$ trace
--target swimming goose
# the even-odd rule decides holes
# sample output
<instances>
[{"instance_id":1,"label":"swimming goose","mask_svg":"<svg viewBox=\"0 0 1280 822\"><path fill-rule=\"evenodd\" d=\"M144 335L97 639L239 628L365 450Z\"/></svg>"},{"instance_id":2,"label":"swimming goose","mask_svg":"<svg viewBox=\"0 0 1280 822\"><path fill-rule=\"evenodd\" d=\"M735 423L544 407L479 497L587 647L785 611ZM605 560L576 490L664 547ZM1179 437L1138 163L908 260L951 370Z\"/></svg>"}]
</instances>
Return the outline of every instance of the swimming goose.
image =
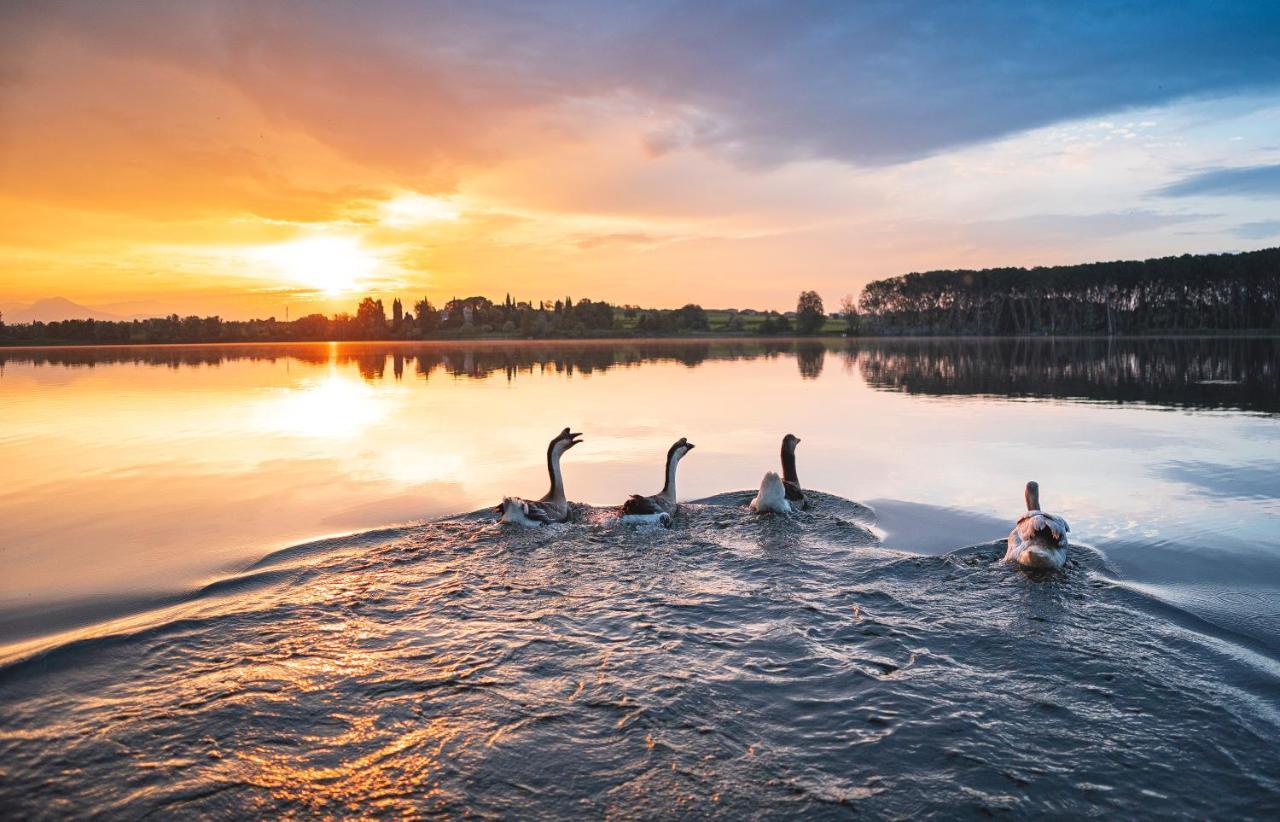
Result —
<instances>
[{"instance_id":1,"label":"swimming goose","mask_svg":"<svg viewBox=\"0 0 1280 822\"><path fill-rule=\"evenodd\" d=\"M1005 561L1017 563L1026 568L1045 570L1059 569L1065 563L1069 541L1067 535L1070 529L1067 523L1063 518L1040 511L1038 484L1033 481L1027 483L1025 490L1026 513L1020 517L1008 537Z\"/></svg>"},{"instance_id":2,"label":"swimming goose","mask_svg":"<svg viewBox=\"0 0 1280 822\"><path fill-rule=\"evenodd\" d=\"M505 497L497 509L502 515L499 522L518 524L527 527L537 527L547 523L566 522L569 516L569 506L565 496L560 463L561 455L580 442L581 433L572 433L568 427L550 441L547 452L547 466L550 477L551 487L547 494L538 501L528 501L518 497Z\"/></svg>"},{"instance_id":3,"label":"swimming goose","mask_svg":"<svg viewBox=\"0 0 1280 822\"><path fill-rule=\"evenodd\" d=\"M810 503L799 483L796 467L795 456L795 448L802 440L789 432L783 439L781 449L781 460L783 468L783 480L786 491L786 497L792 508L806 510L810 507Z\"/></svg>"},{"instance_id":4,"label":"swimming goose","mask_svg":"<svg viewBox=\"0 0 1280 822\"><path fill-rule=\"evenodd\" d=\"M671 446L667 454L665 466L665 481L662 491L652 496L632 495L622 506L622 521L627 523L670 524L677 507L676 474L679 462L695 446L682 437Z\"/></svg>"},{"instance_id":5,"label":"swimming goose","mask_svg":"<svg viewBox=\"0 0 1280 822\"><path fill-rule=\"evenodd\" d=\"M810 504L799 483L795 460L795 447L802 441L793 434L787 434L782 440L781 455L783 477L772 471L766 473L762 481L758 494L750 503L750 508L759 513L789 513L794 510L808 509Z\"/></svg>"},{"instance_id":6,"label":"swimming goose","mask_svg":"<svg viewBox=\"0 0 1280 822\"><path fill-rule=\"evenodd\" d=\"M750 501L749 508L758 513L773 513L786 514L791 512L792 508L786 497L786 490L782 478L775 472L769 471L764 476L757 496Z\"/></svg>"}]
</instances>

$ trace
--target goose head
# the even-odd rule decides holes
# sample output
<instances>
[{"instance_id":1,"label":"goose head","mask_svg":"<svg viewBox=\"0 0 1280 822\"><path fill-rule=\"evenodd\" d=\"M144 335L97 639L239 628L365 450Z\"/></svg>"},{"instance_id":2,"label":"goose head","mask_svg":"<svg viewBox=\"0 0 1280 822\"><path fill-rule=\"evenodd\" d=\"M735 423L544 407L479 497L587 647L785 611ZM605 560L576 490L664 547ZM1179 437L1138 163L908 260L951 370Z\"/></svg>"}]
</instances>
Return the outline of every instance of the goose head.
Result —
<instances>
[{"instance_id":1,"label":"goose head","mask_svg":"<svg viewBox=\"0 0 1280 822\"><path fill-rule=\"evenodd\" d=\"M571 432L571 428L565 427L563 431L552 440L549 446L549 450L550 454L558 456L581 442L582 433Z\"/></svg>"},{"instance_id":2,"label":"goose head","mask_svg":"<svg viewBox=\"0 0 1280 822\"><path fill-rule=\"evenodd\" d=\"M1024 496L1026 505L1028 511L1033 511L1040 510L1039 493L1039 487L1037 482L1033 481L1029 481L1025 487Z\"/></svg>"},{"instance_id":3,"label":"goose head","mask_svg":"<svg viewBox=\"0 0 1280 822\"><path fill-rule=\"evenodd\" d=\"M784 453L794 453L796 446L803 440L793 434L789 433L784 436L782 443L782 449Z\"/></svg>"},{"instance_id":4,"label":"goose head","mask_svg":"<svg viewBox=\"0 0 1280 822\"><path fill-rule=\"evenodd\" d=\"M682 437L673 444L670 448L667 456L668 462L678 461L690 451L695 448L695 445L687 440L687 438Z\"/></svg>"}]
</instances>

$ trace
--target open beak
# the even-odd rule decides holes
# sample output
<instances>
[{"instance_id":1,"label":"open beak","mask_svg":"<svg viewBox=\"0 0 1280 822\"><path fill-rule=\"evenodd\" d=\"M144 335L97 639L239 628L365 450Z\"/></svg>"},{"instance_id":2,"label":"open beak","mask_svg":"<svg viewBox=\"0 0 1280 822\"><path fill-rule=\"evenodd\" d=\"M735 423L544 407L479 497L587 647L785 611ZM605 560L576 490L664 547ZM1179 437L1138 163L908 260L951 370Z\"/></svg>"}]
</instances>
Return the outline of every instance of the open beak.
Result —
<instances>
[{"instance_id":1,"label":"open beak","mask_svg":"<svg viewBox=\"0 0 1280 822\"><path fill-rule=\"evenodd\" d=\"M581 433L570 433L569 447L579 444L582 440L579 438L583 437Z\"/></svg>"}]
</instances>

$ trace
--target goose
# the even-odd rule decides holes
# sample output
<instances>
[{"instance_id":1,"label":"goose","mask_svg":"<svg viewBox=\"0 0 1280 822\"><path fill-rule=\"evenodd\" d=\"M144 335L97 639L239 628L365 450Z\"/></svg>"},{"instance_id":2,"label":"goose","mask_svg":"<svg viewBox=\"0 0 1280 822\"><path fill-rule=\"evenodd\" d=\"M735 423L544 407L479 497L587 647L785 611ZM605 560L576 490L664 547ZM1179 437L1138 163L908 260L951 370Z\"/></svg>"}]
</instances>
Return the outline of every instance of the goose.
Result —
<instances>
[{"instance_id":1,"label":"goose","mask_svg":"<svg viewBox=\"0 0 1280 822\"><path fill-rule=\"evenodd\" d=\"M781 459L784 474L780 477L776 472L767 472L762 481L758 494L750 503L750 508L759 513L789 513L795 510L805 510L811 506L799 483L795 460L795 448L802 440L789 432L782 440Z\"/></svg>"},{"instance_id":2,"label":"goose","mask_svg":"<svg viewBox=\"0 0 1280 822\"><path fill-rule=\"evenodd\" d=\"M1007 540L1007 551L1003 561L1016 563L1026 568L1042 570L1060 569L1066 561L1069 526L1063 518L1040 511L1038 483L1033 481L1026 484L1025 497L1027 512L1018 519Z\"/></svg>"},{"instance_id":3,"label":"goose","mask_svg":"<svg viewBox=\"0 0 1280 822\"><path fill-rule=\"evenodd\" d=\"M786 497L786 490L782 478L775 472L769 471L764 476L757 496L750 501L749 508L758 513L773 513L786 514L791 512L792 508Z\"/></svg>"},{"instance_id":4,"label":"goose","mask_svg":"<svg viewBox=\"0 0 1280 822\"><path fill-rule=\"evenodd\" d=\"M623 522L633 524L657 524L670 525L677 506L676 475L679 462L695 446L682 437L671 446L667 453L665 465L665 481L662 491L652 496L632 495L621 507L621 518Z\"/></svg>"},{"instance_id":5,"label":"goose","mask_svg":"<svg viewBox=\"0 0 1280 822\"><path fill-rule=\"evenodd\" d=\"M783 470L783 482L785 487L787 499L793 509L798 508L804 510L810 509L810 503L799 483L796 467L795 456L795 448L802 440L789 432L783 439L781 449L781 459Z\"/></svg>"},{"instance_id":6,"label":"goose","mask_svg":"<svg viewBox=\"0 0 1280 822\"><path fill-rule=\"evenodd\" d=\"M569 506L565 496L560 461L563 454L581 441L581 434L572 432L568 427L550 441L547 451L547 466L551 484L550 491L538 501L530 501L517 497L505 497L496 510L501 513L500 522L517 524L526 527L538 527L544 524L566 522L569 517Z\"/></svg>"}]
</instances>

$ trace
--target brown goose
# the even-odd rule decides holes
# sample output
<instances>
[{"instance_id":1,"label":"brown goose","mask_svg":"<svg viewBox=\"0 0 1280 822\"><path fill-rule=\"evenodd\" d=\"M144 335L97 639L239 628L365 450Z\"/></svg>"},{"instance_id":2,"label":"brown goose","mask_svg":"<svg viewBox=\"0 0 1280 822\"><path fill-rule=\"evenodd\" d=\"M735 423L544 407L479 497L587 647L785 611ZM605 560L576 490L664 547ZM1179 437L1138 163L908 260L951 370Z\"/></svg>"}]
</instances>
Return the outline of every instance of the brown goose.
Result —
<instances>
[{"instance_id":1,"label":"brown goose","mask_svg":"<svg viewBox=\"0 0 1280 822\"><path fill-rule=\"evenodd\" d=\"M550 491L539 500L530 501L517 497L505 497L497 509L501 514L500 522L516 524L527 527L538 527L544 524L566 522L569 516L569 506L565 495L560 460L563 454L581 441L581 433L572 433L568 427L550 441L547 452L547 466L551 484Z\"/></svg>"},{"instance_id":2,"label":"brown goose","mask_svg":"<svg viewBox=\"0 0 1280 822\"><path fill-rule=\"evenodd\" d=\"M1014 562L1024 567L1043 570L1051 570L1061 568L1065 562L1069 543L1067 535L1070 529L1064 518L1040 511L1038 482L1027 482L1024 494L1027 510L1018 520L1008 537L1005 561Z\"/></svg>"},{"instance_id":3,"label":"brown goose","mask_svg":"<svg viewBox=\"0 0 1280 822\"><path fill-rule=\"evenodd\" d=\"M650 496L633 495L621 506L622 522L640 524L644 523L670 525L677 507L676 474L679 462L695 446L683 437L672 445L668 451L665 464L665 482L662 490L657 494Z\"/></svg>"}]
</instances>

